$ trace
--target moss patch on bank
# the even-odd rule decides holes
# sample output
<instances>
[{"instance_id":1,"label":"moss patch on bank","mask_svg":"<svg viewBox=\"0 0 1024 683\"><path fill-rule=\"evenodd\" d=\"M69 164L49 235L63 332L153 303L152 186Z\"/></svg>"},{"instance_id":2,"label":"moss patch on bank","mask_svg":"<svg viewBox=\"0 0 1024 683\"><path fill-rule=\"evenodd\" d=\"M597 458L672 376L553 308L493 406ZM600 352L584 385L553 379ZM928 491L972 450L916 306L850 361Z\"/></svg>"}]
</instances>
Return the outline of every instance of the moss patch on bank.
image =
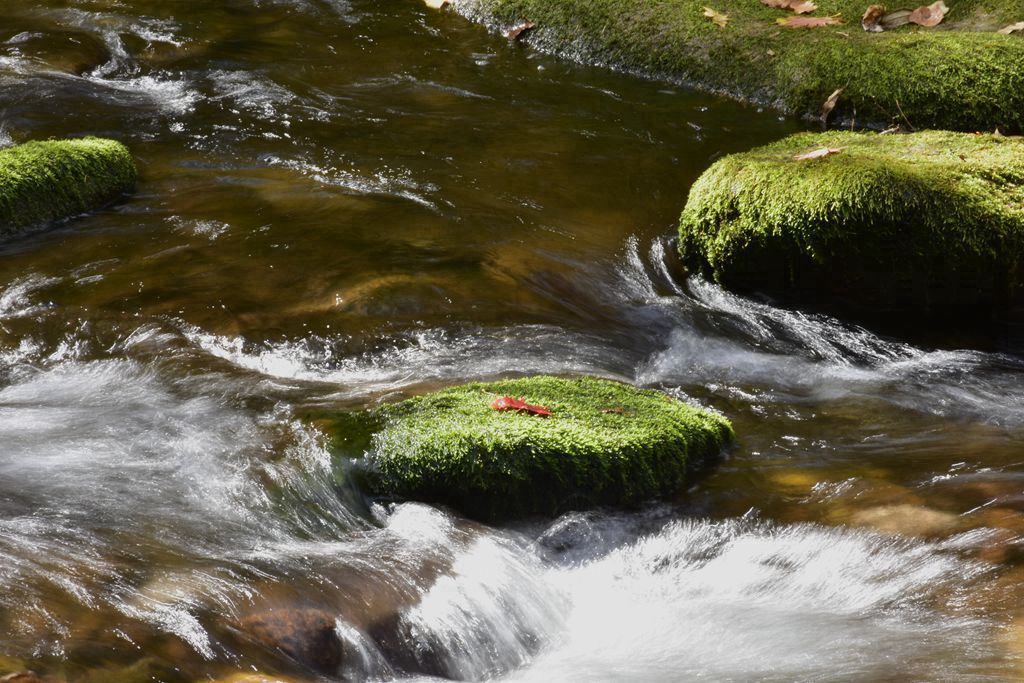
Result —
<instances>
[{"instance_id":1,"label":"moss patch on bank","mask_svg":"<svg viewBox=\"0 0 1024 683\"><path fill-rule=\"evenodd\" d=\"M31 142L0 150L0 233L64 218L98 208L131 191L137 179L136 169L130 153L125 146L116 141L96 138Z\"/></svg>"},{"instance_id":2,"label":"moss patch on bank","mask_svg":"<svg viewBox=\"0 0 1024 683\"><path fill-rule=\"evenodd\" d=\"M774 21L792 14L748 0L456 0L457 8L472 19L504 26L526 18L538 26L527 39L543 48L586 60L673 78L702 88L773 106L792 114L817 116L825 99L838 87L845 90L833 115L865 124L901 123L905 126L1012 132L1024 130L1024 34L1000 35L993 32L1011 22L1024 21L1024 0L967 0L948 3L952 10L942 25L928 30L910 26L879 34L863 32L858 21L871 1L819 0L815 16L842 15L845 25L812 29L791 29L778 26ZM703 15L705 5L730 16L726 28L719 28Z\"/></svg>"},{"instance_id":3,"label":"moss patch on bank","mask_svg":"<svg viewBox=\"0 0 1024 683\"><path fill-rule=\"evenodd\" d=\"M540 376L458 386L379 408L372 415L383 427L374 435L369 455L372 487L376 493L450 505L468 514L487 519L535 513L553 514L569 509L599 505L628 505L679 490L689 466L717 454L734 437L730 423L719 415L688 405L662 393L601 379ZM500 396L510 396L548 407L553 414L546 418L518 412L493 410L489 404Z\"/></svg>"},{"instance_id":4,"label":"moss patch on bank","mask_svg":"<svg viewBox=\"0 0 1024 683\"><path fill-rule=\"evenodd\" d=\"M838 132L799 134L769 145L718 160L693 185L680 222L680 249L686 262L726 285L741 289L771 284L780 277L817 277L812 288L846 288L851 297L865 296L873 287L880 290L880 297L896 301L905 293L910 306L941 306L951 302L929 285L933 301L918 299L899 279L916 278L934 282L962 274L990 281L991 291L965 286L947 296L964 296L963 305L976 305L985 296L998 298L1019 285L1024 254L1024 138L932 131L903 135ZM810 160L794 160L796 155L825 147L842 150L837 154ZM873 271L867 276L855 276L855 269Z\"/></svg>"}]
</instances>

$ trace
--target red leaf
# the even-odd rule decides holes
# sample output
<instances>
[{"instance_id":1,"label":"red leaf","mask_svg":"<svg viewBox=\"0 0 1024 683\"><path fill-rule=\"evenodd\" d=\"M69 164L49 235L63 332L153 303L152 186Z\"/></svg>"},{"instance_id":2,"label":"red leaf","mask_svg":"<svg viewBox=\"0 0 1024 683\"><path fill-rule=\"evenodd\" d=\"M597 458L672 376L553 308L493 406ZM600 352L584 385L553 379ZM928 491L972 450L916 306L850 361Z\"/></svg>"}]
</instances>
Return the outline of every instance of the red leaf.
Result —
<instances>
[{"instance_id":1,"label":"red leaf","mask_svg":"<svg viewBox=\"0 0 1024 683\"><path fill-rule=\"evenodd\" d=\"M949 11L949 9L942 0L939 0L928 6L922 6L913 10L909 17L909 22L917 24L926 27L932 27L938 25Z\"/></svg>"},{"instance_id":2,"label":"red leaf","mask_svg":"<svg viewBox=\"0 0 1024 683\"><path fill-rule=\"evenodd\" d=\"M527 404L523 399L518 399L508 396L503 396L493 401L490 406L493 410L502 411L516 411L530 414L542 417L548 417L553 413L545 406Z\"/></svg>"}]
</instances>

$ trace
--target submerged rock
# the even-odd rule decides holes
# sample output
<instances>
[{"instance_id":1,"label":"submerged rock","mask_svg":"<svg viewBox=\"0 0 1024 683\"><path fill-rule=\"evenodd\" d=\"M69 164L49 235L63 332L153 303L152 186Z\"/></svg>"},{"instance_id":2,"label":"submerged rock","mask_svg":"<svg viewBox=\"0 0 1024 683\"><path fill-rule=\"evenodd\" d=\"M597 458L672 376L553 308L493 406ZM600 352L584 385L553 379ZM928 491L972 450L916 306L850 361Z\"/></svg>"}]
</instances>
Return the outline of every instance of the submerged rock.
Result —
<instances>
[{"instance_id":1,"label":"submerged rock","mask_svg":"<svg viewBox=\"0 0 1024 683\"><path fill-rule=\"evenodd\" d=\"M850 520L854 525L869 527L886 534L928 537L937 537L949 535L958 530L959 520L957 515L920 506L905 504L897 504L870 508L856 512Z\"/></svg>"},{"instance_id":2,"label":"submerged rock","mask_svg":"<svg viewBox=\"0 0 1024 683\"><path fill-rule=\"evenodd\" d=\"M474 517L495 518L537 513L552 514L569 509L599 505L629 505L679 490L689 467L717 454L733 437L731 425L724 417L683 403L665 394L602 379L538 377L457 386L377 409L372 416L382 427L373 437L369 451L370 485L376 493L450 505ZM548 408L549 417L515 410L495 410L491 403L508 396Z\"/></svg>"},{"instance_id":3,"label":"submerged rock","mask_svg":"<svg viewBox=\"0 0 1024 683\"><path fill-rule=\"evenodd\" d=\"M131 155L125 146L116 141L97 138L31 142L0 150L0 234L20 228L65 218L101 207L133 189L138 176Z\"/></svg>"},{"instance_id":4,"label":"submerged rock","mask_svg":"<svg viewBox=\"0 0 1024 683\"><path fill-rule=\"evenodd\" d=\"M24 31L7 40L2 50L10 57L27 59L46 68L69 74L82 75L94 70L110 60L112 56L109 49L100 37L84 29L69 27L57 28L47 25L45 21L33 22L32 30Z\"/></svg>"},{"instance_id":5,"label":"submerged rock","mask_svg":"<svg viewBox=\"0 0 1024 683\"><path fill-rule=\"evenodd\" d=\"M264 647L283 654L295 662L315 672L327 675L335 674L342 662L343 652L342 642L338 635L334 616L326 611L312 608L289 608L271 610L250 615L241 621L242 630Z\"/></svg>"},{"instance_id":6,"label":"submerged rock","mask_svg":"<svg viewBox=\"0 0 1024 683\"><path fill-rule=\"evenodd\" d=\"M46 683L46 681L34 672L29 670L25 670L0 676L0 683Z\"/></svg>"},{"instance_id":7,"label":"submerged rock","mask_svg":"<svg viewBox=\"0 0 1024 683\"><path fill-rule=\"evenodd\" d=\"M300 683L298 679L276 675L265 674L257 672L237 672L218 678L211 682L208 678L193 683Z\"/></svg>"},{"instance_id":8,"label":"submerged rock","mask_svg":"<svg viewBox=\"0 0 1024 683\"><path fill-rule=\"evenodd\" d=\"M0 676L5 675L12 675L21 673L29 670L27 661L23 659L0 654Z\"/></svg>"},{"instance_id":9,"label":"submerged rock","mask_svg":"<svg viewBox=\"0 0 1024 683\"><path fill-rule=\"evenodd\" d=\"M672 78L709 90L777 107L786 112L818 117L825 101L837 89L843 89L832 116L868 123L895 121L915 127L1016 131L1024 129L1024 41L1018 36L995 34L996 29L1019 19L1019 4L1009 0L983 0L962 11L957 7L938 29L903 28L882 33L866 33L855 23L870 3L850 0L817 0L816 17L841 15L847 24L809 29L780 28L775 21L791 15L753 0L723 0L712 4L713 10L728 17L725 27L716 26L704 13L707 0L455 0L456 9L473 19L506 28L527 19L536 25L527 40L536 45L580 59Z\"/></svg>"},{"instance_id":10,"label":"submerged rock","mask_svg":"<svg viewBox=\"0 0 1024 683\"><path fill-rule=\"evenodd\" d=\"M970 318L1009 316L1012 302L1022 296L1024 277L1024 138L929 131L904 135L840 132L795 135L770 145L720 159L694 183L680 221L680 250L690 267L700 269L725 286L743 292L757 291L797 303L824 304L832 310L933 317L949 325L959 313ZM797 160L799 154L822 149L840 150L817 159Z\"/></svg>"},{"instance_id":11,"label":"submerged rock","mask_svg":"<svg viewBox=\"0 0 1024 683\"><path fill-rule=\"evenodd\" d=\"M165 683L188 683L188 678L176 667L169 663L154 657L145 657L128 666L112 665L88 670L81 675L74 678L75 683L151 683L156 680Z\"/></svg>"}]
</instances>

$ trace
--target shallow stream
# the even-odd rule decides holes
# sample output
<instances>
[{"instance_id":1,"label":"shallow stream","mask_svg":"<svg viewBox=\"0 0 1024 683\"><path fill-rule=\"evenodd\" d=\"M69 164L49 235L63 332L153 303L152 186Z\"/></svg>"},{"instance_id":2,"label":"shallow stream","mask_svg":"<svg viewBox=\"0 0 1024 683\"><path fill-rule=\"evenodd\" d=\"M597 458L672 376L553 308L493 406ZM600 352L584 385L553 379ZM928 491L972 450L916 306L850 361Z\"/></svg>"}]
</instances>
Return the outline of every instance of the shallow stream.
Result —
<instances>
[{"instance_id":1,"label":"shallow stream","mask_svg":"<svg viewBox=\"0 0 1024 683\"><path fill-rule=\"evenodd\" d=\"M673 256L672 230L690 184L716 157L774 140L803 126L769 111L543 55L417 0L40 0L0 0L0 120L4 142L91 134L119 138L131 147L143 175L137 194L119 205L45 231L28 231L0 243L0 667L31 669L73 681L119 681L145 670L155 680L201 681L252 669L313 681L236 628L248 615L272 608L313 608L332 615L346 646L336 678L567 681L998 681L1024 677L1024 356L959 349L957 333L924 347L818 316L779 309L686 277ZM310 410L358 408L459 381L537 372L595 374L659 388L730 416L740 443L677 497L638 511L577 513L493 528L424 505L372 506L343 483L323 435L299 417Z\"/></svg>"}]
</instances>

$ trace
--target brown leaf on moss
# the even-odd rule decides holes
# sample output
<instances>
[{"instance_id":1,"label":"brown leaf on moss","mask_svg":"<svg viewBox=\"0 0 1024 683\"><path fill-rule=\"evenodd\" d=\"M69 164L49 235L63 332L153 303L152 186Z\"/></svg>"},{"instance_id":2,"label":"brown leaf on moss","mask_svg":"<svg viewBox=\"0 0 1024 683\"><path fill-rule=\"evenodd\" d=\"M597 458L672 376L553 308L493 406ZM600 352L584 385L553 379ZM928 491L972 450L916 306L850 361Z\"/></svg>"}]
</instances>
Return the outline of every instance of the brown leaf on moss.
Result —
<instances>
[{"instance_id":1,"label":"brown leaf on moss","mask_svg":"<svg viewBox=\"0 0 1024 683\"><path fill-rule=\"evenodd\" d=\"M620 406L608 408L601 408L599 412L606 414L617 414L630 416L634 414L633 411L628 410Z\"/></svg>"},{"instance_id":2,"label":"brown leaf on moss","mask_svg":"<svg viewBox=\"0 0 1024 683\"><path fill-rule=\"evenodd\" d=\"M875 4L868 7L862 17L861 22L862 28L868 32L881 32L884 30L880 24L880 20L886 14L884 6Z\"/></svg>"},{"instance_id":3,"label":"brown leaf on moss","mask_svg":"<svg viewBox=\"0 0 1024 683\"><path fill-rule=\"evenodd\" d=\"M833 148L823 147L806 153L796 155L792 158L797 161L803 161L817 159L840 153L844 148Z\"/></svg>"},{"instance_id":4,"label":"brown leaf on moss","mask_svg":"<svg viewBox=\"0 0 1024 683\"><path fill-rule=\"evenodd\" d=\"M709 7L703 7L704 11L703 16L710 18L713 23L721 28L725 28L729 20L729 18L727 14L719 12Z\"/></svg>"},{"instance_id":5,"label":"brown leaf on moss","mask_svg":"<svg viewBox=\"0 0 1024 683\"><path fill-rule=\"evenodd\" d=\"M942 0L939 0L931 5L918 7L911 12L908 18L909 22L917 24L926 27L933 27L939 24L950 10Z\"/></svg>"},{"instance_id":6,"label":"brown leaf on moss","mask_svg":"<svg viewBox=\"0 0 1024 683\"><path fill-rule=\"evenodd\" d=\"M880 32L893 29L911 22L909 21L913 11L905 9L895 10L892 12L886 12L885 7L881 5L870 5L866 11L861 21L862 28L868 32Z\"/></svg>"},{"instance_id":7,"label":"brown leaf on moss","mask_svg":"<svg viewBox=\"0 0 1024 683\"><path fill-rule=\"evenodd\" d=\"M812 12L817 9L817 5L808 0L760 0L762 4L775 8L793 11L796 14L803 14Z\"/></svg>"},{"instance_id":8,"label":"brown leaf on moss","mask_svg":"<svg viewBox=\"0 0 1024 683\"><path fill-rule=\"evenodd\" d=\"M825 17L817 17L795 16L777 19L776 23L787 28L813 28L840 25L843 23L839 15Z\"/></svg>"},{"instance_id":9,"label":"brown leaf on moss","mask_svg":"<svg viewBox=\"0 0 1024 683\"><path fill-rule=\"evenodd\" d=\"M534 28L535 24L532 22L524 20L504 32L504 36L510 40L516 40L520 38L523 33Z\"/></svg>"},{"instance_id":10,"label":"brown leaf on moss","mask_svg":"<svg viewBox=\"0 0 1024 683\"><path fill-rule=\"evenodd\" d=\"M1015 32L1024 32L1024 21L1004 27L996 32L1000 34L1008 35Z\"/></svg>"},{"instance_id":11,"label":"brown leaf on moss","mask_svg":"<svg viewBox=\"0 0 1024 683\"><path fill-rule=\"evenodd\" d=\"M910 22L911 10L903 9L890 12L881 18L881 26L886 30L890 30L906 24Z\"/></svg>"}]
</instances>

